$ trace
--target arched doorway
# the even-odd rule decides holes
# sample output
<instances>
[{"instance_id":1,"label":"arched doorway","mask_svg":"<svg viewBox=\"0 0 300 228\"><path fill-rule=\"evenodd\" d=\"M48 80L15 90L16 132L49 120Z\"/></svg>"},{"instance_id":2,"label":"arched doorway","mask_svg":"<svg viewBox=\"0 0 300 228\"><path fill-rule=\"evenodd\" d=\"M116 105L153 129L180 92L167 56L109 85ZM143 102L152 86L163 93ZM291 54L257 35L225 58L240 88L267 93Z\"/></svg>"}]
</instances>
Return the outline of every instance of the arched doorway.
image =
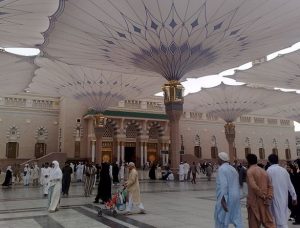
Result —
<instances>
[{"instance_id":1,"label":"arched doorway","mask_svg":"<svg viewBox=\"0 0 300 228\"><path fill-rule=\"evenodd\" d=\"M46 155L47 148L47 144L45 142L48 136L48 132L46 128L42 126L36 130L36 137L37 141L35 145L35 150L34 155L35 153L35 158L39 158L45 155Z\"/></svg>"},{"instance_id":2,"label":"arched doorway","mask_svg":"<svg viewBox=\"0 0 300 228\"><path fill-rule=\"evenodd\" d=\"M259 142L259 158L261 159L265 159L265 152L263 140L264 139L260 138L258 144Z\"/></svg>"},{"instance_id":3,"label":"arched doorway","mask_svg":"<svg viewBox=\"0 0 300 228\"><path fill-rule=\"evenodd\" d=\"M126 129L126 139L124 151L124 158L125 162L132 162L136 163L136 141L138 134L138 130L136 125L131 123L130 125L129 123Z\"/></svg>"},{"instance_id":4,"label":"arched doorway","mask_svg":"<svg viewBox=\"0 0 300 228\"><path fill-rule=\"evenodd\" d=\"M246 137L245 142L245 158L249 155L247 154L251 154L251 150L250 139L249 137Z\"/></svg>"},{"instance_id":5,"label":"arched doorway","mask_svg":"<svg viewBox=\"0 0 300 228\"><path fill-rule=\"evenodd\" d=\"M201 158L202 156L202 152L200 140L200 136L197 134L195 137L195 143L194 150L194 154L197 158Z\"/></svg>"},{"instance_id":6,"label":"arched doorway","mask_svg":"<svg viewBox=\"0 0 300 228\"><path fill-rule=\"evenodd\" d=\"M274 138L272 142L273 146L272 150L272 154L274 154L278 156L278 148L277 147L278 143L276 139Z\"/></svg>"},{"instance_id":7,"label":"arched doorway","mask_svg":"<svg viewBox=\"0 0 300 228\"><path fill-rule=\"evenodd\" d=\"M16 159L18 157L19 149L19 143L17 142L8 142L6 145L6 157L12 159Z\"/></svg>"},{"instance_id":8,"label":"arched doorway","mask_svg":"<svg viewBox=\"0 0 300 228\"><path fill-rule=\"evenodd\" d=\"M7 134L8 141L6 144L6 157L8 158L15 159L18 157L19 151L19 143L17 142L20 137L20 135L18 127L14 126L10 126L8 130L8 136Z\"/></svg>"},{"instance_id":9,"label":"arched doorway","mask_svg":"<svg viewBox=\"0 0 300 228\"><path fill-rule=\"evenodd\" d=\"M291 160L291 153L289 144L289 140L287 139L286 138L285 145L285 156L286 160Z\"/></svg>"},{"instance_id":10,"label":"arched doorway","mask_svg":"<svg viewBox=\"0 0 300 228\"><path fill-rule=\"evenodd\" d=\"M213 159L217 159L218 155L218 151L216 137L213 135L211 138L211 158Z\"/></svg>"}]
</instances>

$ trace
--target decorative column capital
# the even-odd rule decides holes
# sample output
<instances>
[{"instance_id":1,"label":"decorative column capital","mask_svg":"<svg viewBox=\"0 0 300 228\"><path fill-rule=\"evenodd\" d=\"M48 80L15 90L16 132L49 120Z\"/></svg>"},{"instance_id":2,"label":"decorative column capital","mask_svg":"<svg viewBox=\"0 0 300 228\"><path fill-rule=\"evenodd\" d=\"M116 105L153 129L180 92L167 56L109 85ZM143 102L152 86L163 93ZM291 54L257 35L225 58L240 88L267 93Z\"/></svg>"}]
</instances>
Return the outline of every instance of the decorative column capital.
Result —
<instances>
[{"instance_id":1,"label":"decorative column capital","mask_svg":"<svg viewBox=\"0 0 300 228\"><path fill-rule=\"evenodd\" d=\"M175 80L171 80L162 87L162 89L164 93L164 101L165 105L172 103L179 103L183 104L184 99L183 98L184 87L183 86L179 81Z\"/></svg>"}]
</instances>

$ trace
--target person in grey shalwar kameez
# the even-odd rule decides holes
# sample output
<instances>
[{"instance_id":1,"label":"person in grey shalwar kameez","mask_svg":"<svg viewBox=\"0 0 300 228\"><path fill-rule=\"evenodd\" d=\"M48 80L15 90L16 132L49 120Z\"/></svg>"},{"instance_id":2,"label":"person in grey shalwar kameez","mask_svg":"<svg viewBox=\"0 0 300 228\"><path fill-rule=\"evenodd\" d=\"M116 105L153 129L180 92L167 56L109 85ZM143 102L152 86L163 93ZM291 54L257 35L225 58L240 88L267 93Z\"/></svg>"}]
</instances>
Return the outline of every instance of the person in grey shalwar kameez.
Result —
<instances>
[{"instance_id":1,"label":"person in grey shalwar kameez","mask_svg":"<svg viewBox=\"0 0 300 228\"><path fill-rule=\"evenodd\" d=\"M214 218L215 220L215 228L228 228L229 224L233 224L236 228L242 228L243 226L241 213L240 196L239 177L237 172L234 167L233 167L228 163L229 159L228 154L224 152L220 152L218 155L218 162L220 166L218 170L216 181L216 194L217 198L216 202Z\"/></svg>"}]
</instances>

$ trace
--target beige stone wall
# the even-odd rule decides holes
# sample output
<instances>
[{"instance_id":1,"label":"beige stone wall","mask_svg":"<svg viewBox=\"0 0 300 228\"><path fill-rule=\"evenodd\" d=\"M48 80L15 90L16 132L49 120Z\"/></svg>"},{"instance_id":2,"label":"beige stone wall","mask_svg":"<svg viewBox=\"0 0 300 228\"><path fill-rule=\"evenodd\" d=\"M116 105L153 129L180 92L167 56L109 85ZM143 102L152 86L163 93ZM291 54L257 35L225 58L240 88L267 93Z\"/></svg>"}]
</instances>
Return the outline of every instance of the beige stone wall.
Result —
<instances>
[{"instance_id":1,"label":"beige stone wall","mask_svg":"<svg viewBox=\"0 0 300 228\"><path fill-rule=\"evenodd\" d=\"M250 141L251 152L259 156L259 139L262 138L264 145L266 158L272 151L274 137L277 141L278 153L280 159L285 159L285 142L288 138L292 159L297 158L294 126L280 126L276 125L274 126L265 124L245 123L236 123L236 138L235 143L237 150L237 156L240 160L245 158L245 141L246 137L249 137ZM197 133L200 137L202 152L202 157L208 159L210 158L211 137L215 135L217 140L218 150L228 152L228 144L225 137L224 126L224 122L220 121L208 122L210 121L191 120L187 118L182 118L181 123L181 133L184 139L185 153L192 154L194 153L195 139Z\"/></svg>"},{"instance_id":2,"label":"beige stone wall","mask_svg":"<svg viewBox=\"0 0 300 228\"><path fill-rule=\"evenodd\" d=\"M85 122L82 117L87 112L87 108L83 105L77 101L69 98L61 98L60 103L59 123L59 127L61 130L61 138L59 139L61 142L61 152L66 153L68 158L74 158L75 148L75 129L77 125L77 119L80 119L80 123L83 129L82 135L80 137L80 157L85 158L87 157L87 146L86 137L83 137L87 128L84 126Z\"/></svg>"},{"instance_id":3,"label":"beige stone wall","mask_svg":"<svg viewBox=\"0 0 300 228\"><path fill-rule=\"evenodd\" d=\"M6 158L6 143L9 141L7 137L7 133L10 127L14 125L18 128L20 137L17 141L19 144L19 158L29 159L35 156L34 155L35 143L37 142L36 135L36 131L39 127L44 126L48 132L48 136L45 142L47 145L47 153L57 151L57 143L58 121L58 114L53 113L49 113L37 111L13 110L6 110L0 109L0 119L1 117L0 126L0 159Z\"/></svg>"}]
</instances>

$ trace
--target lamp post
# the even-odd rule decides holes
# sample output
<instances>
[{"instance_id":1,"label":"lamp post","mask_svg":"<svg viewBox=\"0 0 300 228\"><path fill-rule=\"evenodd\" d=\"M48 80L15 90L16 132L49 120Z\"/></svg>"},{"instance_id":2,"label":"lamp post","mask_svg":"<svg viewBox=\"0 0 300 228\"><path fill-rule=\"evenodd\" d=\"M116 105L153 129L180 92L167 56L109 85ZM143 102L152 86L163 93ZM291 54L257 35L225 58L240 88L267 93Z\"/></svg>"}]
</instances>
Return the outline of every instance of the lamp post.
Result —
<instances>
[{"instance_id":1,"label":"lamp post","mask_svg":"<svg viewBox=\"0 0 300 228\"><path fill-rule=\"evenodd\" d=\"M170 138L171 144L169 150L169 158L171 162L170 166L173 169L177 169L180 161L180 151L181 147L180 142L179 125L179 121L181 116L183 112L183 103L184 101L183 96L184 88L178 80L172 80L165 84L162 88L164 95L164 101L166 113L168 117L170 126Z\"/></svg>"},{"instance_id":2,"label":"lamp post","mask_svg":"<svg viewBox=\"0 0 300 228\"><path fill-rule=\"evenodd\" d=\"M104 132L107 119L103 114L97 114L93 116L93 121L94 129L96 140L96 150L95 159L97 163L101 163L102 161L102 139Z\"/></svg>"}]
</instances>

